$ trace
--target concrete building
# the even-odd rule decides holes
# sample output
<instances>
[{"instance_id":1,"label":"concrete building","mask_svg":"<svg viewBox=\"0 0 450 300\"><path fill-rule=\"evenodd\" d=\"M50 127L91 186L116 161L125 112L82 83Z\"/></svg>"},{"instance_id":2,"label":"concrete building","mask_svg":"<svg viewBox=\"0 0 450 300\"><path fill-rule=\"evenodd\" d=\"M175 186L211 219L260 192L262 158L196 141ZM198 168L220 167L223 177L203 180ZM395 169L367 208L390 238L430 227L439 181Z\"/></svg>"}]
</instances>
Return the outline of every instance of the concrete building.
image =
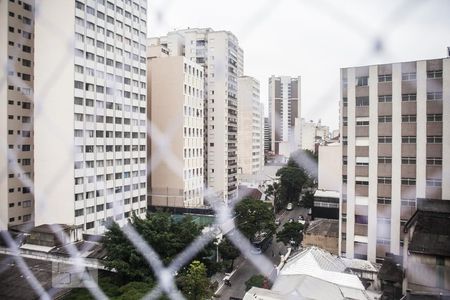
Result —
<instances>
[{"instance_id":1,"label":"concrete building","mask_svg":"<svg viewBox=\"0 0 450 300\"><path fill-rule=\"evenodd\" d=\"M405 276L403 282L403 294L408 291L431 293L445 295L450 298L450 202L444 201L425 199L419 199L417 210L404 226L403 231L404 236L403 259L403 266Z\"/></svg>"},{"instance_id":2,"label":"concrete building","mask_svg":"<svg viewBox=\"0 0 450 300\"><path fill-rule=\"evenodd\" d=\"M271 135L269 118L265 116L264 121L264 152L268 152L271 151Z\"/></svg>"},{"instance_id":3,"label":"concrete building","mask_svg":"<svg viewBox=\"0 0 450 300\"><path fill-rule=\"evenodd\" d=\"M325 145L320 145L318 148L318 189L322 190L339 191L341 190L342 182L342 164L341 160L342 154L342 147L340 143L332 143Z\"/></svg>"},{"instance_id":4,"label":"concrete building","mask_svg":"<svg viewBox=\"0 0 450 300\"><path fill-rule=\"evenodd\" d=\"M254 175L261 171L264 164L264 153L263 144L264 130L262 126L263 124L263 110L259 92L259 81L252 77L248 76L241 76L238 80L238 134L237 153L239 174L252 174Z\"/></svg>"},{"instance_id":5,"label":"concrete building","mask_svg":"<svg viewBox=\"0 0 450 300\"><path fill-rule=\"evenodd\" d=\"M105 221L114 220L121 225L134 213L142 217L146 216L147 198L146 178L147 100L146 49L147 12L145 0L77 1L62 0L58 1L39 1L35 2L39 9L39 17L35 23L35 109L34 113L35 219L36 225L58 223L83 227L85 233L102 233L105 229Z\"/></svg>"},{"instance_id":6,"label":"concrete building","mask_svg":"<svg viewBox=\"0 0 450 300\"><path fill-rule=\"evenodd\" d=\"M148 47L148 92L149 104L147 110L151 124L150 135L153 141L148 140L148 157L151 157L151 171L149 185L149 205L153 206L184 207L203 207L203 165L204 161L203 148L204 135L203 102L204 74L203 67L183 56L168 56L167 48L160 45ZM169 142L161 147L160 140L166 137L170 138ZM182 166L177 165L182 162Z\"/></svg>"},{"instance_id":7,"label":"concrete building","mask_svg":"<svg viewBox=\"0 0 450 300\"><path fill-rule=\"evenodd\" d=\"M450 58L346 68L341 70L341 101L340 105L341 117L340 122L342 137L342 158L343 164L342 175L341 232L340 251L344 256L363 258L372 261L383 258L388 251L399 256L403 243L400 232L403 226L415 210L417 198L441 199L450 199Z\"/></svg>"},{"instance_id":8,"label":"concrete building","mask_svg":"<svg viewBox=\"0 0 450 300\"><path fill-rule=\"evenodd\" d=\"M215 31L210 28L194 28L169 32L167 36L151 39L153 43L158 43L167 47L171 56L182 56L203 66L205 74L204 101L205 138L204 147L204 178L206 187L211 189L225 202L236 197L237 191L237 91L238 78L243 74L243 51L239 46L238 39L229 31Z\"/></svg>"},{"instance_id":9,"label":"concrete building","mask_svg":"<svg viewBox=\"0 0 450 300\"><path fill-rule=\"evenodd\" d=\"M25 0L20 2L0 1L0 65L2 69L2 79L0 85L0 168L3 175L0 179L0 231L5 230L10 226L19 225L25 223L32 225L34 218L34 197L32 193L33 171L34 162L33 157L34 148L33 141L33 87L34 35L34 0Z\"/></svg>"},{"instance_id":10,"label":"concrete building","mask_svg":"<svg viewBox=\"0 0 450 300\"><path fill-rule=\"evenodd\" d=\"M302 243L304 247L309 247L313 246L318 247L327 251L334 255L338 255L339 222L338 220L332 219L320 219L311 222L307 228L304 235Z\"/></svg>"},{"instance_id":11,"label":"concrete building","mask_svg":"<svg viewBox=\"0 0 450 300\"><path fill-rule=\"evenodd\" d=\"M287 157L294 151L297 150L296 143L297 138L295 136L295 123L296 119L301 117L301 77L277 76L271 76L269 79L269 97L268 101L269 111L269 117L271 136L271 149L275 154Z\"/></svg>"},{"instance_id":12,"label":"concrete building","mask_svg":"<svg viewBox=\"0 0 450 300\"><path fill-rule=\"evenodd\" d=\"M301 121L301 148L305 150L309 150L316 153L318 145L322 144L330 140L330 131L328 126L322 125L320 119L317 123L311 120L307 121L302 118Z\"/></svg>"}]
</instances>

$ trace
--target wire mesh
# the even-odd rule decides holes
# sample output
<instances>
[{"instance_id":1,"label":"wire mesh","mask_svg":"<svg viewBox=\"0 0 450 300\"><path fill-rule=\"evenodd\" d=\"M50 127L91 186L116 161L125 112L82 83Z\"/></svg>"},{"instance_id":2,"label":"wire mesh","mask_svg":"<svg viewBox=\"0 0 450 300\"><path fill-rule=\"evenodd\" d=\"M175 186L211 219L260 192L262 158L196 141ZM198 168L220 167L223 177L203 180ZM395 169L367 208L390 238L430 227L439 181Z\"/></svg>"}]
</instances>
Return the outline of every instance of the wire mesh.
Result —
<instances>
[{"instance_id":1,"label":"wire mesh","mask_svg":"<svg viewBox=\"0 0 450 300\"><path fill-rule=\"evenodd\" d=\"M431 1L401 1L395 10L386 18L385 25L379 32L375 30L353 12L328 1L298 1L335 20L367 40L369 51L366 56L383 55L387 50L385 44L390 32L394 31L396 27L402 25L402 21L416 10ZM172 299L185 299L177 288L174 278L178 271L192 260L192 258L216 237L217 231L213 230L204 232L171 262L169 266L164 266L161 259L152 247L129 225L122 230L129 240L143 256L157 278L157 286L143 298L148 299L156 299L164 293ZM183 163L171 151L169 146L174 136L175 129L182 120L175 120L172 127L163 132L156 127L151 120L147 120L147 132L159 150L152 165L147 161L148 176L163 161L175 173L183 179ZM238 38L241 44L273 13L283 13L275 10L283 1L269 1L257 3L253 12L245 20L241 20L241 34ZM274 265L265 255L255 256L249 254L254 247L243 234L238 231L232 235L228 234L228 238L234 245L265 277L273 279ZM44 289L21 256L17 243L7 231L3 231L2 235L15 261L32 289L41 299L50 299L53 291ZM216 213L213 228L228 231L229 222L233 222L233 205L229 206L216 196L215 191L205 187L205 199ZM153 25L156 29L168 27L166 16L170 7L178 5L180 0L163 1L156 7L149 4L151 14L157 17L149 20L151 33ZM55 83L55 79L62 70L68 67L67 61L71 60L73 56L74 40L67 40L67 55L59 62L57 70L49 70L44 91L50 90ZM18 161L17 149L0 154L8 157L8 169L1 170L0 181L6 181L10 172L21 174L25 173ZM338 77L334 83L330 83L320 99L312 109L313 112L318 112L332 101L337 101L336 89L340 84ZM0 88L6 88L8 84L32 88L25 82L7 74L16 67L10 63L2 67L3 71L0 80ZM68 251L73 262L72 266L74 270L83 269L86 264L75 246L69 244ZM39 118L45 117L42 110L47 93L24 97L32 103L34 98L41 99L34 108L33 116L35 121ZM90 278L82 278L83 281L90 281L86 286L93 297L97 299L108 298L95 281ZM314 174L316 168L315 163L306 157L299 157L297 163ZM64 38L57 25L45 21L40 24L53 32L55 40ZM56 138L64 138L57 125L48 121L46 129L52 131ZM35 194L33 182L30 178L22 176L20 179L22 186L30 188L31 194ZM40 18L39 1L34 8L35 19ZM44 189L44 195L39 195L39 199L45 199L45 194L51 193L52 185ZM51 225L53 232L61 232L59 225ZM7 141L1 139L2 149L8 149ZM63 150L73 154L74 150L69 146ZM115 201L117 210L123 209L123 205ZM22 144L25 138L15 140L15 144ZM51 181L58 185L58 175ZM14 42L22 44L27 41L22 39ZM115 81L106 84L114 87ZM36 205L45 205L45 200ZM240 195L239 199L243 199L247 195ZM67 165L74 163L68 159ZM9 220L0 220L5 224ZM61 169L61 174L67 170ZM366 57L360 61L366 61Z\"/></svg>"}]
</instances>

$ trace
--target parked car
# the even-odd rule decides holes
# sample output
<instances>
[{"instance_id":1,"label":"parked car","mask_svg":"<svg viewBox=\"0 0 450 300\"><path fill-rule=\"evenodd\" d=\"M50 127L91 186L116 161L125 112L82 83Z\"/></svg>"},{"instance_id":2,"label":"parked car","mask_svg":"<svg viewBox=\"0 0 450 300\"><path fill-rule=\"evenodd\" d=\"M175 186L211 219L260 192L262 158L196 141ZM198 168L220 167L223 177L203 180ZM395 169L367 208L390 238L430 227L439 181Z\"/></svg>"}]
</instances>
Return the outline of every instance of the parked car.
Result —
<instances>
[{"instance_id":1,"label":"parked car","mask_svg":"<svg viewBox=\"0 0 450 300\"><path fill-rule=\"evenodd\" d=\"M250 250L251 254L258 255L262 253L262 252L261 248L253 248Z\"/></svg>"},{"instance_id":2,"label":"parked car","mask_svg":"<svg viewBox=\"0 0 450 300\"><path fill-rule=\"evenodd\" d=\"M288 203L286 209L286 210L291 211L293 208L293 204L292 203Z\"/></svg>"},{"instance_id":3,"label":"parked car","mask_svg":"<svg viewBox=\"0 0 450 300\"><path fill-rule=\"evenodd\" d=\"M277 218L275 221L275 225L278 226L281 224L280 218Z\"/></svg>"},{"instance_id":4,"label":"parked car","mask_svg":"<svg viewBox=\"0 0 450 300\"><path fill-rule=\"evenodd\" d=\"M294 220L293 218L289 218L289 221L287 222L291 223L295 221Z\"/></svg>"}]
</instances>

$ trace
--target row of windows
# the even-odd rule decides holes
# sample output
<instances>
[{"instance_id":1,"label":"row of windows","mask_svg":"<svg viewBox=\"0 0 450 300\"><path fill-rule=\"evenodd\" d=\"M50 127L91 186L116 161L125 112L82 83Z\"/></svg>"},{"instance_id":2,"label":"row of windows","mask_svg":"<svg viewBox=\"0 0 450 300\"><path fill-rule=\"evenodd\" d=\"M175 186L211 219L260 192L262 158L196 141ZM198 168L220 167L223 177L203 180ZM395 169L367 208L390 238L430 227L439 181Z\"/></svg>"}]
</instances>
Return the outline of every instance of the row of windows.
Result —
<instances>
[{"instance_id":1,"label":"row of windows","mask_svg":"<svg viewBox=\"0 0 450 300\"><path fill-rule=\"evenodd\" d=\"M19 120L23 121L21 122L25 124L30 124L32 119L31 118L30 116L16 116L17 121L18 120ZM8 120L14 120L14 115L8 115Z\"/></svg>"},{"instance_id":2,"label":"row of windows","mask_svg":"<svg viewBox=\"0 0 450 300\"><path fill-rule=\"evenodd\" d=\"M126 132L118 131L110 131L96 130L94 135L94 130L87 130L75 129L74 132L74 136L77 137L82 137L87 136L85 137L91 138L95 137L100 138L106 137L107 138L134 138L132 139L141 138L146 138L146 133L144 132L132 132L124 131Z\"/></svg>"},{"instance_id":3,"label":"row of windows","mask_svg":"<svg viewBox=\"0 0 450 300\"><path fill-rule=\"evenodd\" d=\"M184 127L184 136L187 137L202 137L203 131L203 129L195 128L188 128Z\"/></svg>"},{"instance_id":4,"label":"row of windows","mask_svg":"<svg viewBox=\"0 0 450 300\"><path fill-rule=\"evenodd\" d=\"M427 100L430 101L440 101L444 98L442 92L427 92ZM369 106L369 98L370 97L366 96L355 97L355 105L358 107L365 106ZM415 93L409 93L405 94L402 94L402 101L405 102L413 102L417 101L417 94ZM378 97L378 102L383 103L388 103L392 102L392 95L381 95L379 96ZM344 96L343 101L343 106L346 107L348 106L348 98Z\"/></svg>"},{"instance_id":5,"label":"row of windows","mask_svg":"<svg viewBox=\"0 0 450 300\"><path fill-rule=\"evenodd\" d=\"M81 185L85 183L89 184L91 183L95 183L95 179L98 182L105 182L105 177L107 181L109 180L113 180L115 176L113 175L115 174L107 174L106 176L102 175L91 176L81 177L76 177L75 180L75 185ZM121 178L127 178L134 177L145 176L147 171L143 170L139 171L125 172ZM116 166L122 165L122 160L120 159L116 159L115 162L116 162ZM124 165L129 165L130 163L130 159L124 159L123 162ZM106 160L107 164L107 166L113 166L113 160ZM136 163L137 163L137 159L133 159ZM116 173L119 174L123 174L121 173Z\"/></svg>"},{"instance_id":6,"label":"row of windows","mask_svg":"<svg viewBox=\"0 0 450 300\"><path fill-rule=\"evenodd\" d=\"M31 214L26 214L25 216L24 214L22 218L22 216L18 216L18 220L20 221L21 219L24 223L25 222L31 221ZM9 220L10 224L11 223L15 221L15 217L10 217Z\"/></svg>"},{"instance_id":7,"label":"row of windows","mask_svg":"<svg viewBox=\"0 0 450 300\"><path fill-rule=\"evenodd\" d=\"M146 124L146 120L141 120L126 118L116 117L106 116L106 117L98 115L84 114L76 113L74 114L75 120L76 121L81 122L85 121L88 122L92 122L103 123L104 121L108 124L122 124L122 119L124 125L145 126ZM95 116L95 121L94 122L94 118Z\"/></svg>"},{"instance_id":8,"label":"row of windows","mask_svg":"<svg viewBox=\"0 0 450 300\"><path fill-rule=\"evenodd\" d=\"M430 144L442 144L442 136L440 135L438 136L427 136L427 143ZM418 141L416 136L402 136L402 144L414 144ZM393 143L392 142L392 136L379 136L378 139L378 143L385 144Z\"/></svg>"},{"instance_id":9,"label":"row of windows","mask_svg":"<svg viewBox=\"0 0 450 300\"><path fill-rule=\"evenodd\" d=\"M23 200L25 201L21 201L17 202L17 206L21 206L25 208L32 207L32 200ZM11 208L15 206L15 203L9 203L9 208Z\"/></svg>"},{"instance_id":10,"label":"row of windows","mask_svg":"<svg viewBox=\"0 0 450 300\"><path fill-rule=\"evenodd\" d=\"M90 61L96 62L101 64L105 64L105 57L97 54L97 55L91 52L86 51L79 49L76 48L74 51L75 51L75 57L84 58L82 59L86 58L89 62ZM107 58L106 61L106 65L109 66L114 67L114 66L119 69L123 69L128 72L131 72L132 68L133 69L133 73L137 75L141 75L143 69L142 68L140 72L137 67L132 67L130 64L124 63L117 61L114 65L114 60ZM140 61L141 63L145 63L145 58L141 56Z\"/></svg>"},{"instance_id":11,"label":"row of windows","mask_svg":"<svg viewBox=\"0 0 450 300\"><path fill-rule=\"evenodd\" d=\"M190 148L188 149L184 149L184 158L201 157L203 154L203 149L201 148L196 148L194 149Z\"/></svg>"},{"instance_id":12,"label":"row of windows","mask_svg":"<svg viewBox=\"0 0 450 300\"><path fill-rule=\"evenodd\" d=\"M442 78L442 70L434 70L430 71L427 71L427 78L432 79ZM368 82L369 76L358 76L360 77L356 77L356 86L367 86ZM402 80L405 81L416 80L416 72L405 72L407 73L402 73ZM391 82L392 80L392 74L386 74L382 75L378 75L378 82ZM346 79L344 79L344 84L346 84Z\"/></svg>"},{"instance_id":13,"label":"row of windows","mask_svg":"<svg viewBox=\"0 0 450 300\"><path fill-rule=\"evenodd\" d=\"M427 121L430 122L442 122L442 114L427 114ZM402 122L405 123L413 123L417 122L417 116L415 115L402 115ZM378 122L381 123L391 123L392 121L392 115L387 115L383 116L379 116L378 118ZM360 121L356 120L356 126L368 126L370 121L366 120ZM348 117L343 117L343 126L348 126Z\"/></svg>"},{"instance_id":14,"label":"row of windows","mask_svg":"<svg viewBox=\"0 0 450 300\"><path fill-rule=\"evenodd\" d=\"M139 81L135 80L131 80L130 78L121 76L116 74L115 76L111 73L106 72L106 78L108 82L106 84L114 82L119 83L123 83L126 85L131 85L132 82L134 87L139 87ZM105 72L88 67L84 67L80 65L75 64L75 72L82 74L87 74L87 75L103 79L105 78ZM145 70L135 67L132 68L134 74L138 75L145 76ZM111 59L106 61L112 66ZM92 58L91 54L88 56ZM122 66L119 63L118 66Z\"/></svg>"},{"instance_id":15,"label":"row of windows","mask_svg":"<svg viewBox=\"0 0 450 300\"><path fill-rule=\"evenodd\" d=\"M104 211L105 207L107 209L112 209L116 204L119 208L120 207L124 205L129 205L132 201L132 203L136 203L139 201L145 201L145 195L142 195L138 198L137 196L130 199L131 198L125 198L127 199L117 201L117 203L110 202L103 204L99 204L94 206L86 207L86 209L80 208L82 209L76 209L75 212L75 217L83 216L83 215L87 214L91 214L95 212L99 212Z\"/></svg>"},{"instance_id":16,"label":"row of windows","mask_svg":"<svg viewBox=\"0 0 450 300\"><path fill-rule=\"evenodd\" d=\"M115 152L120 152L141 151L145 151L146 149L146 145L110 145L102 146L104 145L99 145L95 146L82 146L75 146L75 153L92 153ZM83 162L77 162L75 163L76 169L81 168L82 168ZM86 161L86 167L91 168L89 167L93 167L93 160L92 162Z\"/></svg>"},{"instance_id":17,"label":"row of windows","mask_svg":"<svg viewBox=\"0 0 450 300\"><path fill-rule=\"evenodd\" d=\"M106 189L106 195L111 195L123 192L126 192L131 191L131 187L134 190L138 190L140 187L141 189L145 188L146 184L147 183L143 182L139 184L137 183L132 185L128 185L112 188L110 188ZM74 196L75 201L79 201L87 199L91 199L91 198L104 196L104 190L98 190L94 191L91 191L83 193L76 193ZM144 198L145 200L145 196L143 196Z\"/></svg>"},{"instance_id":18,"label":"row of windows","mask_svg":"<svg viewBox=\"0 0 450 300\"><path fill-rule=\"evenodd\" d=\"M22 192L24 194L28 194L32 191L31 190L29 187L18 187L17 190L14 188L9 188L8 191L10 193L14 193L15 191L20 192ZM12 204L10 203L9 207L13 207L14 206L13 202ZM28 207L30 206L25 206L25 200L24 202L24 207Z\"/></svg>"},{"instance_id":19,"label":"row of windows","mask_svg":"<svg viewBox=\"0 0 450 300\"><path fill-rule=\"evenodd\" d=\"M195 176L199 176L203 175L203 168L193 168L195 169L184 170L184 179L190 179L194 177Z\"/></svg>"},{"instance_id":20,"label":"row of windows","mask_svg":"<svg viewBox=\"0 0 450 300\"><path fill-rule=\"evenodd\" d=\"M101 100L95 100L95 107L100 109L104 109L104 108L113 110L129 112L138 113L145 113L147 108L143 107L133 106L125 104L125 105L115 102L111 102L107 101L105 102ZM74 100L74 104L79 105L84 105L88 107L94 107L94 100L92 99L86 98L86 99L79 97L75 97Z\"/></svg>"}]
</instances>

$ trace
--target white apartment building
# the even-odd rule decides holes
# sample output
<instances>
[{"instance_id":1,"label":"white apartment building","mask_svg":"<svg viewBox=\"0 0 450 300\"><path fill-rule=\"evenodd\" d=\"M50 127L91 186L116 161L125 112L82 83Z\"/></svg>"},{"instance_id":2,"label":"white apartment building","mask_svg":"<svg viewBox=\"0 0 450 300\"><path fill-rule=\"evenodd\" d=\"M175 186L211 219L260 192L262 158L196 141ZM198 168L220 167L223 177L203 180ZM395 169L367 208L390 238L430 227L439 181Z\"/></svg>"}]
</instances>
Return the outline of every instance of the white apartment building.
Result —
<instances>
[{"instance_id":1,"label":"white apartment building","mask_svg":"<svg viewBox=\"0 0 450 300\"><path fill-rule=\"evenodd\" d=\"M160 44L167 47L171 56L183 55L188 59L202 65L205 74L204 101L204 124L205 128L204 157L204 174L205 186L213 191L225 202L236 197L237 193L237 80L243 73L243 52L239 45L237 38L229 31L215 31L209 28L194 28L169 32L168 35L154 40L158 40Z\"/></svg>"},{"instance_id":2,"label":"white apartment building","mask_svg":"<svg viewBox=\"0 0 450 300\"><path fill-rule=\"evenodd\" d=\"M347 68L341 69L341 121L342 159L343 163L342 176L340 253L349 257L363 258L372 261L382 259L387 251L400 256L403 249L402 232L404 225L416 209L417 199L435 199L450 200L450 58L437 59Z\"/></svg>"},{"instance_id":3,"label":"white apartment building","mask_svg":"<svg viewBox=\"0 0 450 300\"><path fill-rule=\"evenodd\" d=\"M203 114L204 98L203 92L204 84L204 70L202 66L182 56L168 56L168 48L158 45L148 47L148 91L149 101L148 112L151 125L150 135L153 139L148 141L148 149L151 160L151 171L149 184L152 188L149 192L149 205L157 207L176 207L199 208L204 207L203 191L204 137L204 118ZM157 138L168 138L167 147L162 147ZM179 163L183 164L177 169Z\"/></svg>"},{"instance_id":4,"label":"white apartment building","mask_svg":"<svg viewBox=\"0 0 450 300\"><path fill-rule=\"evenodd\" d=\"M260 101L260 88L259 81L252 77L248 76L242 76L238 78L238 137L238 168L240 174L254 175L261 171L264 164L264 131L263 124L264 120L263 107Z\"/></svg>"},{"instance_id":5,"label":"white apartment building","mask_svg":"<svg viewBox=\"0 0 450 300\"><path fill-rule=\"evenodd\" d=\"M269 109L269 117L271 136L271 151L278 155L282 155L288 157L293 151L297 150L297 145L299 138L296 134L302 136L301 130L295 130L295 125L296 119L301 117L301 77L279 76L271 76L269 79L269 97L268 101Z\"/></svg>"},{"instance_id":6,"label":"white apartment building","mask_svg":"<svg viewBox=\"0 0 450 300\"><path fill-rule=\"evenodd\" d=\"M34 6L34 0L10 1L0 1L0 65L2 69L0 83L0 186L0 231L5 230L10 226L19 225L25 223L32 225L34 216L33 207L34 197L32 193L33 169L34 162L33 157L33 76Z\"/></svg>"},{"instance_id":7,"label":"white apartment building","mask_svg":"<svg viewBox=\"0 0 450 300\"><path fill-rule=\"evenodd\" d=\"M320 144L325 141L330 141L330 131L328 126L322 125L320 119L317 123L311 120L309 122L302 118L301 121L301 148L305 150L309 150L313 152L317 152L316 144Z\"/></svg>"},{"instance_id":8,"label":"white apartment building","mask_svg":"<svg viewBox=\"0 0 450 300\"><path fill-rule=\"evenodd\" d=\"M132 213L145 217L147 204L146 172L147 154L146 150L147 128L146 24L147 14L145 0L64 0L52 1L40 0L35 2L39 9L39 16L35 24L35 110L34 122L35 134L35 225L58 223L80 226L88 233L103 233L105 221L113 220L122 225Z\"/></svg>"}]
</instances>

